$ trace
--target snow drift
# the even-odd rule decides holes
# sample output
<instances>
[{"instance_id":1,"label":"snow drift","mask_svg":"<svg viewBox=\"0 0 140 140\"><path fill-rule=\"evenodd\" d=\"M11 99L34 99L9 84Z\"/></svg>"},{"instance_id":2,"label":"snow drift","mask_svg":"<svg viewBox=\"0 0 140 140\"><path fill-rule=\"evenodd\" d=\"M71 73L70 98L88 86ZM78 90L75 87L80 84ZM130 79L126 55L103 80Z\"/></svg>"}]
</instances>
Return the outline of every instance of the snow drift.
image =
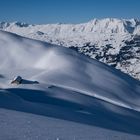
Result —
<instances>
[{"instance_id":1,"label":"snow drift","mask_svg":"<svg viewBox=\"0 0 140 140\"><path fill-rule=\"evenodd\" d=\"M46 43L25 38L19 36L8 32L0 31L0 102L0 107L15 110L59 118L97 126L135 134L140 134L139 115L140 117L140 82L121 72L100 62L96 61L69 49ZM10 82L17 74L21 76L27 81L20 85L11 85ZM37 80L38 84L33 83Z\"/></svg>"}]
</instances>

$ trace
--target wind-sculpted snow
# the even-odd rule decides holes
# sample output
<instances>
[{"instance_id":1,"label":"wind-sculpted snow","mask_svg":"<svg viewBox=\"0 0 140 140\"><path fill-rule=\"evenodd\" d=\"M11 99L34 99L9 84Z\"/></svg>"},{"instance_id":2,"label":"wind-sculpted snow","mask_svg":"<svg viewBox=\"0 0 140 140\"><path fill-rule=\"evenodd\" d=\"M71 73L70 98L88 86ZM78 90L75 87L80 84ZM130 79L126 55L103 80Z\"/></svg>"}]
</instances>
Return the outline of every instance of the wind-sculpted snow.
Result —
<instances>
[{"instance_id":1,"label":"wind-sculpted snow","mask_svg":"<svg viewBox=\"0 0 140 140\"><path fill-rule=\"evenodd\" d=\"M0 31L0 102L0 107L2 108L40 115L48 117L54 117L63 120L71 121L93 126L93 127L97 126L101 128L140 135L140 126L139 122L140 114L140 82L121 72L113 68L95 60L64 47L60 47L46 43L25 38L19 36L8 32ZM14 77L20 75L23 79L22 84L18 85L9 84Z\"/></svg>"}]
</instances>

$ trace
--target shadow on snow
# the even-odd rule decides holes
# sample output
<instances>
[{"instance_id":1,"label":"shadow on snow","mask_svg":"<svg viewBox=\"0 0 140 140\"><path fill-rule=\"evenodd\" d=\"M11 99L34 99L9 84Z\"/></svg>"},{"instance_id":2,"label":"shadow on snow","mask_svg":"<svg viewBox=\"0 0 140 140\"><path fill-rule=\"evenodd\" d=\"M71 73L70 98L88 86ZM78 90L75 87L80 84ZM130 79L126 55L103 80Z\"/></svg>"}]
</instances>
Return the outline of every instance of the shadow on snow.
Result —
<instances>
[{"instance_id":1,"label":"shadow on snow","mask_svg":"<svg viewBox=\"0 0 140 140\"><path fill-rule=\"evenodd\" d=\"M140 135L140 113L132 110L117 106L99 99L92 97L73 91L68 90L63 88L52 86L46 91L35 90L27 89L7 89L4 93L1 89L0 94L0 107L3 108L19 111L31 113L39 115L47 116L61 119L90 125L119 131L133 134Z\"/></svg>"}]
</instances>

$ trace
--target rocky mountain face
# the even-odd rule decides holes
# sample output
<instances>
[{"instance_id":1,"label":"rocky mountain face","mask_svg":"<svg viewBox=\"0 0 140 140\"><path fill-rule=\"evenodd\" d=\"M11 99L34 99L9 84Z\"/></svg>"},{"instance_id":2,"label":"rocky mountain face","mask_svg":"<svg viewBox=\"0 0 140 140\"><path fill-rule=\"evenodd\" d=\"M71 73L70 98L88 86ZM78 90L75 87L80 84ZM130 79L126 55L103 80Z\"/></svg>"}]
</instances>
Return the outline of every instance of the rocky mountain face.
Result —
<instances>
[{"instance_id":1,"label":"rocky mountain face","mask_svg":"<svg viewBox=\"0 0 140 140\"><path fill-rule=\"evenodd\" d=\"M84 44L86 45L79 47L74 47L76 46L69 47L75 50L92 58L94 58L109 65L121 70L122 71L126 73L127 73L133 77L137 79L140 79L140 36L135 36L130 40L125 40L123 43L125 44L119 49L118 53L111 53L114 49L112 44L107 44L104 46L98 47L100 46L94 45L89 44L91 43Z\"/></svg>"},{"instance_id":2,"label":"rocky mountain face","mask_svg":"<svg viewBox=\"0 0 140 140\"><path fill-rule=\"evenodd\" d=\"M126 73L127 73L135 78L140 80L140 21L135 19L121 19L108 18L104 19L95 19L89 22L80 24L54 24L36 25L32 25L24 23L16 22L11 23L1 22L0 25L0 29L6 31L15 33L26 37L35 39L48 42L54 44L60 45L71 48L92 58L94 58L105 63L114 67Z\"/></svg>"}]
</instances>

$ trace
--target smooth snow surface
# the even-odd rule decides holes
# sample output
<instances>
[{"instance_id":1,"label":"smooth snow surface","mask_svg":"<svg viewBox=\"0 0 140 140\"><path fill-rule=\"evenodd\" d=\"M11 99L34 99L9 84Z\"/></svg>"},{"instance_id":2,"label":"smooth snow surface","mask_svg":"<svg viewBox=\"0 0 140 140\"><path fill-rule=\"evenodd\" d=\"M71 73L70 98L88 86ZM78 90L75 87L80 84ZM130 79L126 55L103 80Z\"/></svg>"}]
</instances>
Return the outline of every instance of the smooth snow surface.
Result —
<instances>
[{"instance_id":1,"label":"smooth snow surface","mask_svg":"<svg viewBox=\"0 0 140 140\"><path fill-rule=\"evenodd\" d=\"M82 139L86 140L95 139L127 139L134 140L139 139L140 131L140 82L117 70L102 63L87 57L69 49L21 37L11 33L0 31L0 108L0 121L2 122L0 128L0 135L4 140L13 139L29 139L33 140L37 139L41 140L52 139ZM23 79L22 84L18 85L10 84L14 77L20 75Z\"/></svg>"}]
</instances>

